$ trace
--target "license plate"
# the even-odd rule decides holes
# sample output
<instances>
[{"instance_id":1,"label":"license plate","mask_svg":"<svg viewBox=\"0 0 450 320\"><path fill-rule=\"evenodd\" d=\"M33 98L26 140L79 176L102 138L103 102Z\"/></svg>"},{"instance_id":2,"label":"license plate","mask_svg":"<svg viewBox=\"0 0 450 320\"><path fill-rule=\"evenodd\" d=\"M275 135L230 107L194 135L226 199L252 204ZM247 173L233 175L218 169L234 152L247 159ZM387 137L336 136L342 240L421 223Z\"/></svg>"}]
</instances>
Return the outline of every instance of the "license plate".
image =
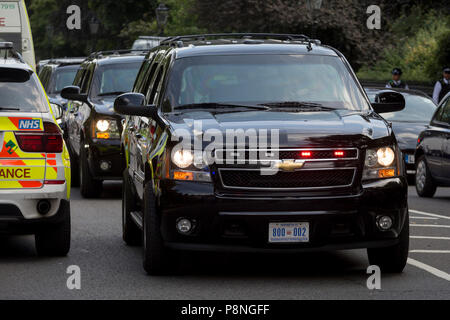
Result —
<instances>
[{"instance_id":1,"label":"license plate","mask_svg":"<svg viewBox=\"0 0 450 320\"><path fill-rule=\"evenodd\" d=\"M269 243L305 243L309 242L309 223L269 223Z\"/></svg>"},{"instance_id":2,"label":"license plate","mask_svg":"<svg viewBox=\"0 0 450 320\"><path fill-rule=\"evenodd\" d=\"M405 162L408 164L415 164L415 156L413 155L405 155Z\"/></svg>"}]
</instances>

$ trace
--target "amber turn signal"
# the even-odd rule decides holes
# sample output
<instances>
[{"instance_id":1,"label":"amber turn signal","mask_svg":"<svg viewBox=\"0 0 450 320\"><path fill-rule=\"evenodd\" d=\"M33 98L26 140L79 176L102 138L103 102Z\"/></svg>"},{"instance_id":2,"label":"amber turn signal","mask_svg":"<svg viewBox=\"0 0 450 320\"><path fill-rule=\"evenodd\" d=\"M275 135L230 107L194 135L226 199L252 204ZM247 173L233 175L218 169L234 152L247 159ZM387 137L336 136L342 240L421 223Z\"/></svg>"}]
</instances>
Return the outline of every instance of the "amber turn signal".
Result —
<instances>
[{"instance_id":1,"label":"amber turn signal","mask_svg":"<svg viewBox=\"0 0 450 320\"><path fill-rule=\"evenodd\" d=\"M379 178L384 178L395 177L396 173L396 170L394 169L382 169L378 171L378 174Z\"/></svg>"},{"instance_id":2,"label":"amber turn signal","mask_svg":"<svg viewBox=\"0 0 450 320\"><path fill-rule=\"evenodd\" d=\"M174 172L173 173L173 178L176 180L192 181L194 180L194 176L192 172L182 172L176 171Z\"/></svg>"}]
</instances>

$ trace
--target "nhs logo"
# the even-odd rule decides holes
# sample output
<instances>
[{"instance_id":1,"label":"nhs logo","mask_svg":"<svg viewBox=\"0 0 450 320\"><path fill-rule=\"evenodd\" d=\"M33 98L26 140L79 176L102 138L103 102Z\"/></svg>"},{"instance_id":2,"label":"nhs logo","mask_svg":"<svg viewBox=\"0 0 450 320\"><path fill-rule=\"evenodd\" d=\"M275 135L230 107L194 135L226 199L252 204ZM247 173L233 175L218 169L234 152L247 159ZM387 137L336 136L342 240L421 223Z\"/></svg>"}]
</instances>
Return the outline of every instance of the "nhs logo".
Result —
<instances>
[{"instance_id":1,"label":"nhs logo","mask_svg":"<svg viewBox=\"0 0 450 320\"><path fill-rule=\"evenodd\" d=\"M19 122L19 130L40 130L41 128L40 123L40 119L20 119Z\"/></svg>"}]
</instances>

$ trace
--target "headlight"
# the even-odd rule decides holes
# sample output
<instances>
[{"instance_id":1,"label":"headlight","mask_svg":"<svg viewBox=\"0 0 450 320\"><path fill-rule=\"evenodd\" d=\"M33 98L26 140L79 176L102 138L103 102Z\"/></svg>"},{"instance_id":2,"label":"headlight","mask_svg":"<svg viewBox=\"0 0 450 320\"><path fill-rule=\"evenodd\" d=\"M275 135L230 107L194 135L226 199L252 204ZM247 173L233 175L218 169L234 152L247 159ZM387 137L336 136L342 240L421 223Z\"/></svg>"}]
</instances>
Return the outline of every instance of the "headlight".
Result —
<instances>
[{"instance_id":1,"label":"headlight","mask_svg":"<svg viewBox=\"0 0 450 320\"><path fill-rule=\"evenodd\" d=\"M111 120L101 119L96 122L93 134L94 134L94 138L101 139L120 139L120 134L118 125L116 121L117 120Z\"/></svg>"},{"instance_id":2,"label":"headlight","mask_svg":"<svg viewBox=\"0 0 450 320\"><path fill-rule=\"evenodd\" d=\"M96 125L97 129L102 132L106 132L109 129L110 125L110 121L106 120L99 120Z\"/></svg>"},{"instance_id":3,"label":"headlight","mask_svg":"<svg viewBox=\"0 0 450 320\"><path fill-rule=\"evenodd\" d=\"M383 165L381 166L387 167L391 166L394 162L395 158L395 152L389 147L385 147L387 148L381 148L377 150L378 164Z\"/></svg>"},{"instance_id":4,"label":"headlight","mask_svg":"<svg viewBox=\"0 0 450 320\"><path fill-rule=\"evenodd\" d=\"M168 166L166 173L166 177L170 179L182 181L212 182L211 177L208 165L201 168L194 166L194 154L189 150L181 149L183 150L177 150L172 152L171 157L172 162L173 166ZM192 167L192 170L182 170L190 167Z\"/></svg>"},{"instance_id":5,"label":"headlight","mask_svg":"<svg viewBox=\"0 0 450 320\"><path fill-rule=\"evenodd\" d=\"M183 169L187 168L193 164L194 157L193 154L190 150L186 150L182 149L183 150L178 150L174 152L172 152L172 161L178 168L182 168Z\"/></svg>"},{"instance_id":6,"label":"headlight","mask_svg":"<svg viewBox=\"0 0 450 320\"><path fill-rule=\"evenodd\" d=\"M396 155L395 148L391 147L383 147L376 149L368 149L366 152L365 165L363 175L363 180L377 179L388 178L394 177L398 175L398 170L396 162Z\"/></svg>"}]
</instances>

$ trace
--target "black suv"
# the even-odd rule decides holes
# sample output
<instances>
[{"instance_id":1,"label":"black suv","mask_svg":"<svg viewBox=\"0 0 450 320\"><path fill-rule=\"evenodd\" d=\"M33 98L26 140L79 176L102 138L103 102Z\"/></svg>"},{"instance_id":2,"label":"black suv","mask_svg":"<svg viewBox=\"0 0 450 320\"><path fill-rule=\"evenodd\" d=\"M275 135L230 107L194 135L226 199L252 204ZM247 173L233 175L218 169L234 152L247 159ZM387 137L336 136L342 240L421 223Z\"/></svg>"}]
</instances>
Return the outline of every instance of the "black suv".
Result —
<instances>
[{"instance_id":1,"label":"black suv","mask_svg":"<svg viewBox=\"0 0 450 320\"><path fill-rule=\"evenodd\" d=\"M66 110L67 106L67 100L62 98L60 94L63 88L72 84L80 65L84 60L86 58L62 58L60 59L54 59L50 60L40 68L38 75L47 94L50 103L57 106L63 110ZM61 126L65 129L63 125Z\"/></svg>"},{"instance_id":2,"label":"black suv","mask_svg":"<svg viewBox=\"0 0 450 320\"><path fill-rule=\"evenodd\" d=\"M62 97L69 100L67 110L63 118L66 127L65 138L71 155L72 167L72 185L76 186L79 182L82 196L88 198L99 196L102 190L102 181L120 179L124 168L120 156L120 139L122 128L122 117L114 112L113 107L114 99L119 95L132 89L136 77L145 55L142 51L134 52L127 50L122 51L100 52L93 54L81 64L72 86L65 87L61 93Z\"/></svg>"},{"instance_id":3,"label":"black suv","mask_svg":"<svg viewBox=\"0 0 450 320\"><path fill-rule=\"evenodd\" d=\"M419 196L424 197L433 197L438 187L450 187L450 93L443 98L430 123L424 131L419 136L417 148L415 153L417 170L416 177L416 189Z\"/></svg>"},{"instance_id":4,"label":"black suv","mask_svg":"<svg viewBox=\"0 0 450 320\"><path fill-rule=\"evenodd\" d=\"M133 92L119 96L114 103L115 111L128 116L122 136L122 156L126 166L123 176L123 238L128 245L144 245L144 269L151 274L165 273L176 264L173 259L179 250L291 253L324 250L367 248L370 262L389 272L402 272L407 259L409 242L407 187L401 152L391 127L378 113L400 111L406 106L403 95L389 90L379 92L372 105L346 59L336 50L302 35L256 34L221 34L174 37L166 40L148 54L138 76Z\"/></svg>"}]
</instances>

